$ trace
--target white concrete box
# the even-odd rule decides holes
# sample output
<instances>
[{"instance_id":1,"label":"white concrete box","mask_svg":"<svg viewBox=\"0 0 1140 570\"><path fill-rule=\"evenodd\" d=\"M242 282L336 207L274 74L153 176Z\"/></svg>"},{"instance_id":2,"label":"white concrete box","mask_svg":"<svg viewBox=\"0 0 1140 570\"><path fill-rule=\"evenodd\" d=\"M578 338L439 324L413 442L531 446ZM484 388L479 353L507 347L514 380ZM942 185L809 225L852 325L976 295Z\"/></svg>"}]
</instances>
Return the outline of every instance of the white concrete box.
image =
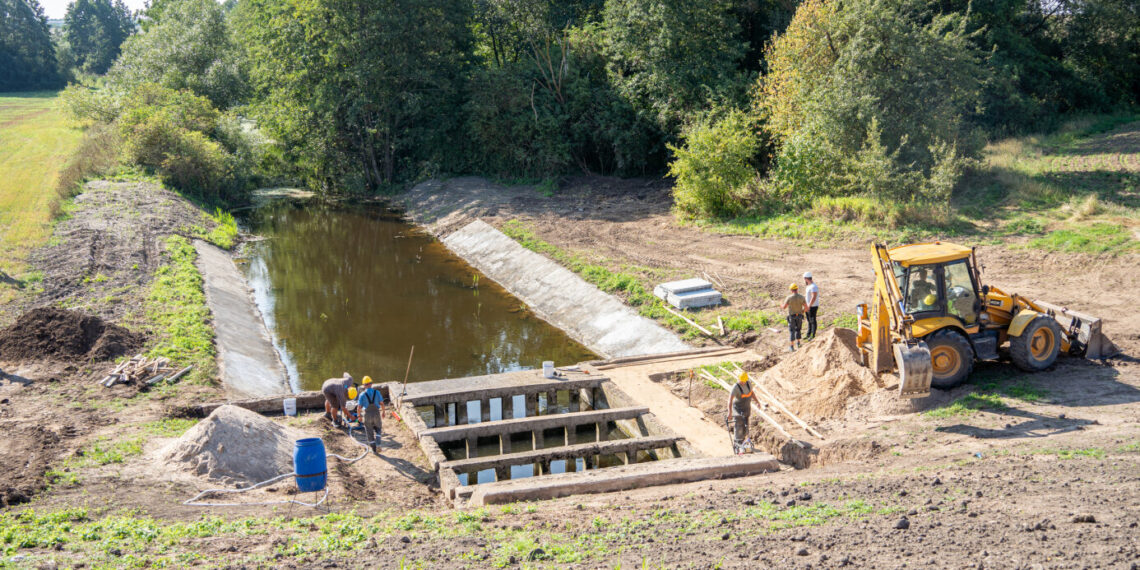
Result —
<instances>
[{"instance_id":1,"label":"white concrete box","mask_svg":"<svg viewBox=\"0 0 1140 570\"><path fill-rule=\"evenodd\" d=\"M704 280L695 278L660 284L654 290L655 295L677 308L697 308L720 305L722 298L721 293L712 288L712 284Z\"/></svg>"}]
</instances>

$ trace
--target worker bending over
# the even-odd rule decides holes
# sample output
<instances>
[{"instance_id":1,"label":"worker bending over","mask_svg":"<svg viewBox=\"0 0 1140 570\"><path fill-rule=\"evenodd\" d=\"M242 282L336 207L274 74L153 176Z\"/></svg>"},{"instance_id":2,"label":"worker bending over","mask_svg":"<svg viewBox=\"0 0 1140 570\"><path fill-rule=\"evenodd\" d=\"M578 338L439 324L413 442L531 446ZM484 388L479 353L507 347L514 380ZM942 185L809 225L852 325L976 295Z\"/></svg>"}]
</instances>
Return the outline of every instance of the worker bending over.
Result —
<instances>
[{"instance_id":1,"label":"worker bending over","mask_svg":"<svg viewBox=\"0 0 1140 570\"><path fill-rule=\"evenodd\" d=\"M807 305L804 297L798 293L798 285L794 283L789 286L791 293L785 300L781 307L788 311L787 315L787 319L789 327L790 340L789 351L793 351L800 345L801 337L801 329L804 316L807 311Z\"/></svg>"},{"instance_id":2,"label":"worker bending over","mask_svg":"<svg viewBox=\"0 0 1140 570\"><path fill-rule=\"evenodd\" d=\"M346 407L349 396L349 389L354 387L354 379L345 371L341 378L329 378L322 384L322 393L325 397L325 406L326 412L325 417L331 420L335 426L340 427L343 425L340 415L344 414L345 422L351 417Z\"/></svg>"},{"instance_id":3,"label":"worker bending over","mask_svg":"<svg viewBox=\"0 0 1140 570\"><path fill-rule=\"evenodd\" d=\"M736 383L731 390L728 401L728 415L734 420L733 429L734 448L739 450L748 436L748 429L751 410L751 401L760 402L754 391L746 372L741 372Z\"/></svg>"},{"instance_id":4,"label":"worker bending over","mask_svg":"<svg viewBox=\"0 0 1140 570\"><path fill-rule=\"evenodd\" d=\"M366 440L374 453L379 453L381 441L382 415L386 409L383 395L379 389L375 388L372 380L368 375L362 379L363 389L359 395L357 402L360 415L364 427Z\"/></svg>"}]
</instances>

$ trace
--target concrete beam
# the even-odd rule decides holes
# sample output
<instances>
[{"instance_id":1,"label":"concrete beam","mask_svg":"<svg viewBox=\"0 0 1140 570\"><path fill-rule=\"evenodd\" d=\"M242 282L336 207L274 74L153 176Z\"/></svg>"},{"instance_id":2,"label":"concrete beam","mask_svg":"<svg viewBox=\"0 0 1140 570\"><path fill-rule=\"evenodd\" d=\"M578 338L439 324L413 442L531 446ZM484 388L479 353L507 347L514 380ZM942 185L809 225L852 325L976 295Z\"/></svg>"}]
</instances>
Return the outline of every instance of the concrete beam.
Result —
<instances>
[{"instance_id":1,"label":"concrete beam","mask_svg":"<svg viewBox=\"0 0 1140 570\"><path fill-rule=\"evenodd\" d=\"M582 425L635 418L649 411L645 406L633 406L629 407L539 416L491 422L426 429L421 432L416 432L416 436L433 438L437 442L447 442L461 440L473 437L501 436L528 431L533 432L550 428L563 427L572 428Z\"/></svg>"},{"instance_id":2,"label":"concrete beam","mask_svg":"<svg viewBox=\"0 0 1140 570\"><path fill-rule=\"evenodd\" d=\"M779 463L770 454L750 454L741 456L664 460L602 469L491 483L476 486L470 494L470 507L530 500L545 500L579 494L612 492L644 487L747 476L779 471ZM457 491L457 496L466 495L465 488Z\"/></svg>"},{"instance_id":3,"label":"concrete beam","mask_svg":"<svg viewBox=\"0 0 1140 570\"><path fill-rule=\"evenodd\" d=\"M479 458L444 462L439 465L440 470L451 469L458 471L478 471L505 466L524 465L544 461L552 461L566 459L572 459L589 455L599 455L623 453L658 449L670 447L682 438L675 436L659 436L580 444Z\"/></svg>"},{"instance_id":4,"label":"concrete beam","mask_svg":"<svg viewBox=\"0 0 1140 570\"><path fill-rule=\"evenodd\" d=\"M497 398L506 398L517 395L530 395L561 390L578 390L597 387L609 379L603 376L576 375L565 379L544 379L537 377L533 383L500 385L491 381L480 383L480 379L489 379L493 377L478 377L450 380L451 385L439 385L438 381L433 383L437 389L430 392L409 393L401 400L416 406L423 406Z\"/></svg>"}]
</instances>

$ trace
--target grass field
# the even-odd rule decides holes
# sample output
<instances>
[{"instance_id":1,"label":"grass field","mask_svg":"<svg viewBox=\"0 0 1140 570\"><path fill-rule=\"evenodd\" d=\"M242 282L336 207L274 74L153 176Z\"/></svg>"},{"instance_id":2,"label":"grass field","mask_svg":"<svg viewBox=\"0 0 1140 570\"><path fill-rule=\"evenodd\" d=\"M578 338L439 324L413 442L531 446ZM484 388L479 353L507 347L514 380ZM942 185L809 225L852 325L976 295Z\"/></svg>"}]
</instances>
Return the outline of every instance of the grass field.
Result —
<instances>
[{"instance_id":1,"label":"grass field","mask_svg":"<svg viewBox=\"0 0 1140 570\"><path fill-rule=\"evenodd\" d=\"M59 174L82 138L82 131L70 125L56 105L56 93L50 92L0 94L0 305L9 302L24 288L37 280L25 261L27 254L50 238L52 220L51 207L57 196L55 190Z\"/></svg>"}]
</instances>

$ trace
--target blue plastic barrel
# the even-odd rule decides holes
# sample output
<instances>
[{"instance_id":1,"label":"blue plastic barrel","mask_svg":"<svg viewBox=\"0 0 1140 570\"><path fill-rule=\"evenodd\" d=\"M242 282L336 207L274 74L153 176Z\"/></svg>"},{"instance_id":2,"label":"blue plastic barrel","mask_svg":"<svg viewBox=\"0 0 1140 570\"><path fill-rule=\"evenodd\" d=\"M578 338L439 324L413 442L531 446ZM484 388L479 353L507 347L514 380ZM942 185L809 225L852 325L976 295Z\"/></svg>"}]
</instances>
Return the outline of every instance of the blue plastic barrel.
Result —
<instances>
[{"instance_id":1,"label":"blue plastic barrel","mask_svg":"<svg viewBox=\"0 0 1140 570\"><path fill-rule=\"evenodd\" d=\"M326 453L323 441L319 438L296 439L294 453L295 478L299 492L316 492L325 488L327 479L327 464Z\"/></svg>"}]
</instances>

